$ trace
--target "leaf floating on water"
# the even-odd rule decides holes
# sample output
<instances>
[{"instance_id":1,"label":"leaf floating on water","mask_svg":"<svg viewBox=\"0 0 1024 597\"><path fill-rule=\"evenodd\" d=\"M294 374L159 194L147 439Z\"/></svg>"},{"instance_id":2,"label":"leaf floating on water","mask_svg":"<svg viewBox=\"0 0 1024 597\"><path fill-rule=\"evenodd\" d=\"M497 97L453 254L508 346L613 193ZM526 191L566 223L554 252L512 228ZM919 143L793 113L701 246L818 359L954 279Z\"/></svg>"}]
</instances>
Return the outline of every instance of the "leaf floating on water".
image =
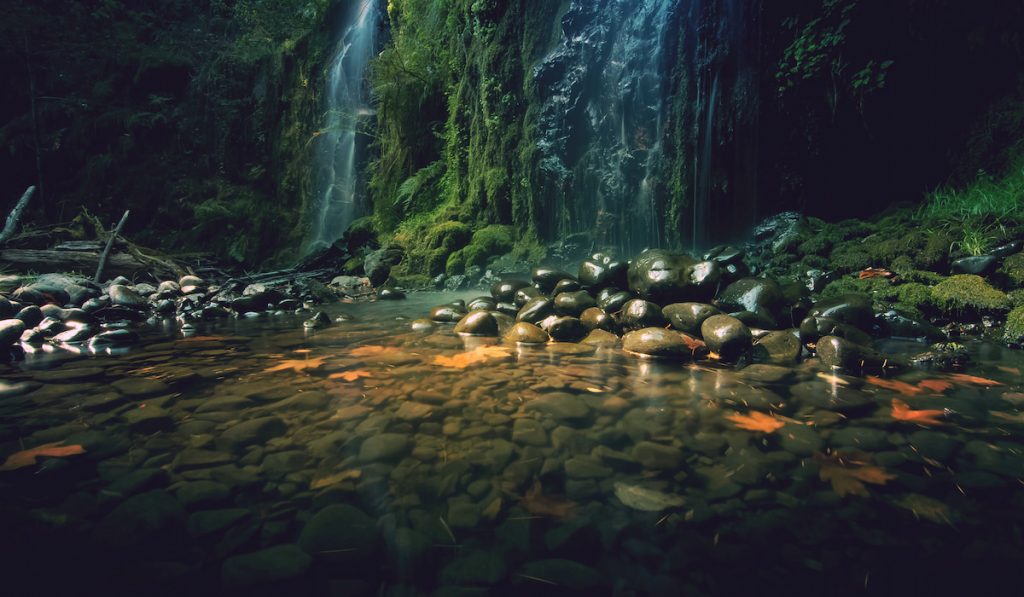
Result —
<instances>
[{"instance_id":1,"label":"leaf floating on water","mask_svg":"<svg viewBox=\"0 0 1024 597\"><path fill-rule=\"evenodd\" d=\"M917 410L911 409L907 403L897 399L893 399L891 416L894 420L909 422L924 425L939 425L943 422L937 419L946 413L942 410L929 409Z\"/></svg>"},{"instance_id":2,"label":"leaf floating on water","mask_svg":"<svg viewBox=\"0 0 1024 597\"><path fill-rule=\"evenodd\" d=\"M734 423L738 428L751 431L758 431L766 433L771 433L778 430L786 423L773 416L754 411L749 415L745 415L738 413L734 413L725 417Z\"/></svg>"},{"instance_id":3,"label":"leaf floating on water","mask_svg":"<svg viewBox=\"0 0 1024 597\"><path fill-rule=\"evenodd\" d=\"M563 497L544 495L540 481L535 479L533 485L526 493L522 500L522 504L529 513L540 516L549 516L555 518L565 518L570 516L576 505L575 503Z\"/></svg>"},{"instance_id":4,"label":"leaf floating on water","mask_svg":"<svg viewBox=\"0 0 1024 597\"><path fill-rule=\"evenodd\" d=\"M315 479L310 484L310 489L319 489L327 487L349 480L355 480L361 478L362 471L357 469L352 470L348 470Z\"/></svg>"},{"instance_id":5,"label":"leaf floating on water","mask_svg":"<svg viewBox=\"0 0 1024 597\"><path fill-rule=\"evenodd\" d=\"M264 372L274 372L288 370L292 370L295 372L301 372L307 369L316 369L322 366L327 358L326 356L306 359L300 359L284 360L280 363L264 370Z\"/></svg>"},{"instance_id":6,"label":"leaf floating on water","mask_svg":"<svg viewBox=\"0 0 1024 597\"><path fill-rule=\"evenodd\" d=\"M455 355L450 357L442 355L436 356L433 363L444 367L460 369L464 369L472 365L485 362L493 358L499 358L508 357L511 353L509 348L501 346L481 346L473 350Z\"/></svg>"},{"instance_id":7,"label":"leaf floating on water","mask_svg":"<svg viewBox=\"0 0 1024 597\"><path fill-rule=\"evenodd\" d=\"M866 376L865 381L873 385L883 388L895 391L903 395L909 396L913 396L922 392L923 388L898 380L889 380L874 376Z\"/></svg>"},{"instance_id":8,"label":"leaf floating on water","mask_svg":"<svg viewBox=\"0 0 1024 597\"><path fill-rule=\"evenodd\" d=\"M887 473L883 468L870 465L870 455L860 452L847 452L830 455L816 454L813 458L820 464L819 475L821 480L830 482L833 490L838 496L854 495L865 497L870 496L865 483L883 485L889 480L894 479L895 475Z\"/></svg>"},{"instance_id":9,"label":"leaf floating on water","mask_svg":"<svg viewBox=\"0 0 1024 597\"><path fill-rule=\"evenodd\" d=\"M910 511L919 519L923 519L942 524L948 524L952 526L952 521L950 511L947 505L940 501L920 494L907 494L894 501L895 505Z\"/></svg>"},{"instance_id":10,"label":"leaf floating on water","mask_svg":"<svg viewBox=\"0 0 1024 597\"><path fill-rule=\"evenodd\" d=\"M355 381L361 378L365 378L372 377L372 373L365 370L353 370L344 372L329 374L328 379L334 380L339 379L350 382Z\"/></svg>"},{"instance_id":11,"label":"leaf floating on water","mask_svg":"<svg viewBox=\"0 0 1024 597\"><path fill-rule=\"evenodd\" d=\"M953 383L948 381L935 379L928 380L924 380L918 383L918 387L936 393L940 394L954 387Z\"/></svg>"},{"instance_id":12,"label":"leaf floating on water","mask_svg":"<svg viewBox=\"0 0 1024 597\"><path fill-rule=\"evenodd\" d=\"M626 506L633 509L650 512L659 512L666 509L681 507L685 502L685 497L678 495L665 493L660 491L618 482L614 486L614 491L617 498Z\"/></svg>"},{"instance_id":13,"label":"leaf floating on water","mask_svg":"<svg viewBox=\"0 0 1024 597\"><path fill-rule=\"evenodd\" d=\"M955 373L949 374L949 379L956 383L964 385L978 385L986 387L992 387L1005 385L1003 383L989 379L965 374Z\"/></svg>"},{"instance_id":14,"label":"leaf floating on water","mask_svg":"<svg viewBox=\"0 0 1024 597\"><path fill-rule=\"evenodd\" d=\"M30 449L17 452L7 457L4 463L0 468L0 472L4 472L16 470L21 468L34 465L38 457L65 457L75 455L84 454L86 451L82 445L74 445L62 446L63 442L56 442L43 445Z\"/></svg>"}]
</instances>

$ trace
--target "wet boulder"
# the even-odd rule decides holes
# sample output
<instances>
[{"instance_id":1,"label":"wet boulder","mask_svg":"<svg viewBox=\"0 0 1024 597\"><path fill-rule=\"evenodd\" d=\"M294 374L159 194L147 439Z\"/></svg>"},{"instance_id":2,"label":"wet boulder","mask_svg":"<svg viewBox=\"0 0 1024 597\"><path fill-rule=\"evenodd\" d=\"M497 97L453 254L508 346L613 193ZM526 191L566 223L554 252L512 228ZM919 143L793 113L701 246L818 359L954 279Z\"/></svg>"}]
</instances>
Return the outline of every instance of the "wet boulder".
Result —
<instances>
[{"instance_id":1,"label":"wet boulder","mask_svg":"<svg viewBox=\"0 0 1024 597\"><path fill-rule=\"evenodd\" d=\"M600 329L614 333L618 327L613 317L598 307L592 307L585 310L580 316L581 321L588 330Z\"/></svg>"},{"instance_id":2,"label":"wet boulder","mask_svg":"<svg viewBox=\"0 0 1024 597\"><path fill-rule=\"evenodd\" d=\"M658 327L649 327L626 333L622 339L622 345L624 350L632 354L645 357L679 360L688 360L693 358L695 348L701 346L699 342L677 331Z\"/></svg>"},{"instance_id":3,"label":"wet boulder","mask_svg":"<svg viewBox=\"0 0 1024 597\"><path fill-rule=\"evenodd\" d=\"M553 341L560 342L577 342L586 337L588 330L578 318L569 316L563 316L559 317L553 317L545 322L546 326L543 326Z\"/></svg>"},{"instance_id":4,"label":"wet boulder","mask_svg":"<svg viewBox=\"0 0 1024 597\"><path fill-rule=\"evenodd\" d=\"M819 317L809 316L802 320L799 329L800 339L803 344L813 345L821 338L827 336L837 336L862 345L869 345L872 340L868 334L855 326L843 323L828 317Z\"/></svg>"},{"instance_id":5,"label":"wet boulder","mask_svg":"<svg viewBox=\"0 0 1024 597\"><path fill-rule=\"evenodd\" d=\"M951 272L955 274L970 274L983 276L992 273L996 268L999 262L999 258L994 255L978 255L976 256L967 256L954 260L951 264Z\"/></svg>"},{"instance_id":6,"label":"wet boulder","mask_svg":"<svg viewBox=\"0 0 1024 597\"><path fill-rule=\"evenodd\" d=\"M888 364L886 357L873 349L836 336L827 336L820 339L816 346L816 351L822 365L835 369L840 369L856 373L867 371L879 371Z\"/></svg>"},{"instance_id":7,"label":"wet boulder","mask_svg":"<svg viewBox=\"0 0 1024 597\"><path fill-rule=\"evenodd\" d=\"M687 255L672 253L660 250L647 250L640 254L628 267L628 284L631 291L646 299L660 303L681 302L694 297L696 289L693 283L692 276L696 260Z\"/></svg>"},{"instance_id":8,"label":"wet boulder","mask_svg":"<svg viewBox=\"0 0 1024 597\"><path fill-rule=\"evenodd\" d=\"M767 363L785 365L794 364L799 360L803 346L796 330L772 331L754 342L752 355L754 360Z\"/></svg>"},{"instance_id":9,"label":"wet boulder","mask_svg":"<svg viewBox=\"0 0 1024 597\"><path fill-rule=\"evenodd\" d=\"M848 293L818 301L810 311L807 316L829 318L839 322L854 326L865 331L871 330L874 322L874 314L872 306L872 300L868 295L859 293Z\"/></svg>"},{"instance_id":10,"label":"wet boulder","mask_svg":"<svg viewBox=\"0 0 1024 597\"><path fill-rule=\"evenodd\" d=\"M532 299L543 296L540 290L533 286L526 286L515 291L514 300L514 304L520 308Z\"/></svg>"},{"instance_id":11,"label":"wet boulder","mask_svg":"<svg viewBox=\"0 0 1024 597\"><path fill-rule=\"evenodd\" d=\"M553 303L555 312L562 315L567 315L577 317L585 310L596 306L596 300L587 292L582 290L578 290L574 292L564 292L555 296Z\"/></svg>"},{"instance_id":12,"label":"wet boulder","mask_svg":"<svg viewBox=\"0 0 1024 597\"><path fill-rule=\"evenodd\" d=\"M562 293L569 293L583 290L583 286L575 279L568 278L561 280L557 283L552 291L552 297Z\"/></svg>"},{"instance_id":13,"label":"wet boulder","mask_svg":"<svg viewBox=\"0 0 1024 597\"><path fill-rule=\"evenodd\" d=\"M905 316L893 310L876 315L875 319L884 333L891 337L917 339L922 339L930 343L947 341L947 336L940 329L929 323Z\"/></svg>"},{"instance_id":14,"label":"wet boulder","mask_svg":"<svg viewBox=\"0 0 1024 597\"><path fill-rule=\"evenodd\" d=\"M552 292L556 284L564 279L572 279L573 276L561 270L554 268L542 266L534 269L531 276L534 284L539 291L545 294Z\"/></svg>"},{"instance_id":15,"label":"wet boulder","mask_svg":"<svg viewBox=\"0 0 1024 597\"><path fill-rule=\"evenodd\" d=\"M0 322L0 349L7 349L19 340L21 336L26 329L25 323L19 319L7 319Z\"/></svg>"},{"instance_id":16,"label":"wet boulder","mask_svg":"<svg viewBox=\"0 0 1024 597\"><path fill-rule=\"evenodd\" d=\"M667 305L661 311L674 329L690 334L699 334L701 325L708 317L721 314L720 310L709 304L693 302L675 303Z\"/></svg>"},{"instance_id":17,"label":"wet boulder","mask_svg":"<svg viewBox=\"0 0 1024 597\"><path fill-rule=\"evenodd\" d=\"M608 313L615 313L621 310L629 300L636 298L632 293L624 291L615 291L603 295L599 292L598 299L598 307Z\"/></svg>"},{"instance_id":18,"label":"wet boulder","mask_svg":"<svg viewBox=\"0 0 1024 597\"><path fill-rule=\"evenodd\" d=\"M114 284L108 288L107 293L113 305L121 306L136 309L143 309L148 307L148 303L146 299L129 287L124 285Z\"/></svg>"},{"instance_id":19,"label":"wet boulder","mask_svg":"<svg viewBox=\"0 0 1024 597\"><path fill-rule=\"evenodd\" d=\"M548 333L538 326L531 323L523 322L517 322L506 332L503 338L505 342L519 344L544 344L550 339Z\"/></svg>"},{"instance_id":20,"label":"wet boulder","mask_svg":"<svg viewBox=\"0 0 1024 597\"><path fill-rule=\"evenodd\" d=\"M464 306L460 306L450 304L446 305L442 305L432 308L429 314L429 319L435 322L440 322L451 323L458 322L467 312Z\"/></svg>"},{"instance_id":21,"label":"wet boulder","mask_svg":"<svg viewBox=\"0 0 1024 597\"><path fill-rule=\"evenodd\" d=\"M579 267L578 278L583 287L595 289L622 285L626 280L628 266L625 262L615 261L608 259L597 260L592 258L582 262Z\"/></svg>"},{"instance_id":22,"label":"wet boulder","mask_svg":"<svg viewBox=\"0 0 1024 597\"><path fill-rule=\"evenodd\" d=\"M659 306L652 302L640 299L632 299L625 304L619 313L617 318L620 328L624 331L630 331L653 327L666 327L668 323Z\"/></svg>"},{"instance_id":23,"label":"wet boulder","mask_svg":"<svg viewBox=\"0 0 1024 597\"><path fill-rule=\"evenodd\" d=\"M511 302L515 301L516 295L519 290L530 286L529 282L521 279L504 278L490 285L490 293L496 302Z\"/></svg>"},{"instance_id":24,"label":"wet boulder","mask_svg":"<svg viewBox=\"0 0 1024 597\"><path fill-rule=\"evenodd\" d=\"M496 319L489 311L477 310L469 313L460 320L455 327L455 332L461 335L493 337L498 335L498 323Z\"/></svg>"},{"instance_id":25,"label":"wet boulder","mask_svg":"<svg viewBox=\"0 0 1024 597\"><path fill-rule=\"evenodd\" d=\"M737 360L751 348L753 337L749 328L736 318L728 315L715 315L706 319L701 326L701 335L709 350L719 355L722 360L729 362Z\"/></svg>"},{"instance_id":26,"label":"wet boulder","mask_svg":"<svg viewBox=\"0 0 1024 597\"><path fill-rule=\"evenodd\" d=\"M785 300L782 288L773 279L748 277L736 281L725 288L719 295L717 300L719 308L727 312L749 311L755 313L766 312L774 317L784 306Z\"/></svg>"},{"instance_id":27,"label":"wet boulder","mask_svg":"<svg viewBox=\"0 0 1024 597\"><path fill-rule=\"evenodd\" d=\"M551 300L545 297L539 296L528 301L519 311L516 317L516 321L523 321L535 324L543 320L553 313L554 308Z\"/></svg>"}]
</instances>

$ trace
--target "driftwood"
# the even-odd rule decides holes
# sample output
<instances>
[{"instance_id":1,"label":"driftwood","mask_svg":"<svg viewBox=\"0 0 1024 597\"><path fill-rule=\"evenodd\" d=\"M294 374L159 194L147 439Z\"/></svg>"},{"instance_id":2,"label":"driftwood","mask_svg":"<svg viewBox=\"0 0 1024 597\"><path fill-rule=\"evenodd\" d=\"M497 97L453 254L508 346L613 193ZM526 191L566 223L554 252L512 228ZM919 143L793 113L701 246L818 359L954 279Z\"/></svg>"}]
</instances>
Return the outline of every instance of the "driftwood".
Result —
<instances>
[{"instance_id":1,"label":"driftwood","mask_svg":"<svg viewBox=\"0 0 1024 597\"><path fill-rule=\"evenodd\" d=\"M123 228L131 210L126 210L118 223L112 232L100 257L93 281L97 284L100 283L102 274L110 252L115 240L118 236Z\"/></svg>"},{"instance_id":2,"label":"driftwood","mask_svg":"<svg viewBox=\"0 0 1024 597\"><path fill-rule=\"evenodd\" d=\"M99 252L83 251L16 249L0 249L0 261L12 268L24 271L51 271L93 273L97 269L101 257ZM145 255L137 251L130 252L119 252L110 254L105 265L109 275L122 275L129 276L150 273L157 277L178 278L184 270L174 262Z\"/></svg>"},{"instance_id":3,"label":"driftwood","mask_svg":"<svg viewBox=\"0 0 1024 597\"><path fill-rule=\"evenodd\" d=\"M0 244L4 243L13 235L22 214L32 196L36 190L36 186L29 186L8 216L4 227L0 234Z\"/></svg>"}]
</instances>

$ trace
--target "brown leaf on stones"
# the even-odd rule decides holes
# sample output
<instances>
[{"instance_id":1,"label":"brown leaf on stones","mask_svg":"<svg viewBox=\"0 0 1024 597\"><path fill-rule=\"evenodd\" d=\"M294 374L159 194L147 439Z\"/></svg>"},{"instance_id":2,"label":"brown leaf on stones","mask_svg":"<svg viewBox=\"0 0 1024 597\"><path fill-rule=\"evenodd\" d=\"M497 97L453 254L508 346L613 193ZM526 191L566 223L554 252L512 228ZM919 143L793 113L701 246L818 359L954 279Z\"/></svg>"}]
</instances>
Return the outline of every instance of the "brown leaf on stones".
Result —
<instances>
[{"instance_id":1,"label":"brown leaf on stones","mask_svg":"<svg viewBox=\"0 0 1024 597\"><path fill-rule=\"evenodd\" d=\"M858 279L881 278L895 278L895 274L892 272L883 268L869 267L858 273Z\"/></svg>"},{"instance_id":2,"label":"brown leaf on stones","mask_svg":"<svg viewBox=\"0 0 1024 597\"><path fill-rule=\"evenodd\" d=\"M315 357L317 358L299 359L286 359L275 365L264 370L264 372L275 372L289 370L296 372L301 372L310 369L316 369L322 366L327 357Z\"/></svg>"},{"instance_id":3,"label":"brown leaf on stones","mask_svg":"<svg viewBox=\"0 0 1024 597\"><path fill-rule=\"evenodd\" d=\"M0 468L0 472L4 472L11 471L36 464L37 457L64 457L86 453L86 451L82 445L73 445L63 446L61 442L55 442L46 444L30 449L17 452L7 457L4 463Z\"/></svg>"},{"instance_id":4,"label":"brown leaf on stones","mask_svg":"<svg viewBox=\"0 0 1024 597\"><path fill-rule=\"evenodd\" d=\"M891 417L896 420L924 425L939 425L943 423L938 418L945 414L944 410L930 409L917 410L911 409L907 403L898 399L893 399Z\"/></svg>"},{"instance_id":5,"label":"brown leaf on stones","mask_svg":"<svg viewBox=\"0 0 1024 597\"><path fill-rule=\"evenodd\" d=\"M560 519L570 517L576 505L575 503L563 497L557 496L544 495L540 481L535 479L532 486L526 493L521 501L526 510L532 514L540 516L547 516Z\"/></svg>"},{"instance_id":6,"label":"brown leaf on stones","mask_svg":"<svg viewBox=\"0 0 1024 597\"><path fill-rule=\"evenodd\" d=\"M343 372L330 374L327 379L336 380L343 380L349 382L355 381L361 378L365 378L372 377L372 373L366 370L352 370Z\"/></svg>"},{"instance_id":7,"label":"brown leaf on stones","mask_svg":"<svg viewBox=\"0 0 1024 597\"><path fill-rule=\"evenodd\" d=\"M821 480L830 482L833 490L838 496L854 495L868 498L869 493L865 483L877 485L883 485L889 480L894 479L895 475L887 473L883 468L871 465L871 456L865 452L852 451L850 452L837 452L829 455L823 454L815 454L814 459L820 466L819 473Z\"/></svg>"},{"instance_id":8,"label":"brown leaf on stones","mask_svg":"<svg viewBox=\"0 0 1024 597\"><path fill-rule=\"evenodd\" d=\"M759 412L752 412L751 414L745 415L738 413L734 413L725 417L735 424L738 428L750 431L757 431L767 433L771 433L778 430L785 425L785 422L773 416L764 414Z\"/></svg>"},{"instance_id":9,"label":"brown leaf on stones","mask_svg":"<svg viewBox=\"0 0 1024 597\"><path fill-rule=\"evenodd\" d=\"M437 355L432 363L445 367L459 369L464 369L472 365L484 362L493 358L501 358L509 356L511 353L509 348L502 346L480 346L473 350L455 355L450 357L442 355Z\"/></svg>"},{"instance_id":10,"label":"brown leaf on stones","mask_svg":"<svg viewBox=\"0 0 1024 597\"><path fill-rule=\"evenodd\" d=\"M366 357L377 356L388 353L396 352L399 350L395 347L390 347L375 345L363 345L352 349L349 354L355 357Z\"/></svg>"}]
</instances>

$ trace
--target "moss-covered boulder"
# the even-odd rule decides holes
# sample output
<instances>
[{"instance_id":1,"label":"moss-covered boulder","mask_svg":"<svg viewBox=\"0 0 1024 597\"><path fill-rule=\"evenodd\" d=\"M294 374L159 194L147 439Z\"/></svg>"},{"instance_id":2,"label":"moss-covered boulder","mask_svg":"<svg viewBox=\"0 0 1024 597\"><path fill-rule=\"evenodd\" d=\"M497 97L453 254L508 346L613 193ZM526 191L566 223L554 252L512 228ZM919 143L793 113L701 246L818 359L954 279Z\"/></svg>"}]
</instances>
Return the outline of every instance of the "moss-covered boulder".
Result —
<instances>
[{"instance_id":1,"label":"moss-covered boulder","mask_svg":"<svg viewBox=\"0 0 1024 597\"><path fill-rule=\"evenodd\" d=\"M483 267L487 265L489 258L498 256L507 253L514 248L513 227L503 225L490 225L474 231L470 243L460 250L452 253L446 258L445 269L447 274L452 275L462 273L467 267L478 266Z\"/></svg>"},{"instance_id":2,"label":"moss-covered boulder","mask_svg":"<svg viewBox=\"0 0 1024 597\"><path fill-rule=\"evenodd\" d=\"M1024 337L1024 306L1018 306L1008 314L1004 331L1004 338L1010 342L1021 342Z\"/></svg>"},{"instance_id":3,"label":"moss-covered boulder","mask_svg":"<svg viewBox=\"0 0 1024 597\"><path fill-rule=\"evenodd\" d=\"M1010 303L1008 296L1003 292L991 286L980 276L966 274L952 276L931 288L931 298L939 309L948 314L954 315L967 314L979 314L984 312L1001 311L1009 309Z\"/></svg>"}]
</instances>

